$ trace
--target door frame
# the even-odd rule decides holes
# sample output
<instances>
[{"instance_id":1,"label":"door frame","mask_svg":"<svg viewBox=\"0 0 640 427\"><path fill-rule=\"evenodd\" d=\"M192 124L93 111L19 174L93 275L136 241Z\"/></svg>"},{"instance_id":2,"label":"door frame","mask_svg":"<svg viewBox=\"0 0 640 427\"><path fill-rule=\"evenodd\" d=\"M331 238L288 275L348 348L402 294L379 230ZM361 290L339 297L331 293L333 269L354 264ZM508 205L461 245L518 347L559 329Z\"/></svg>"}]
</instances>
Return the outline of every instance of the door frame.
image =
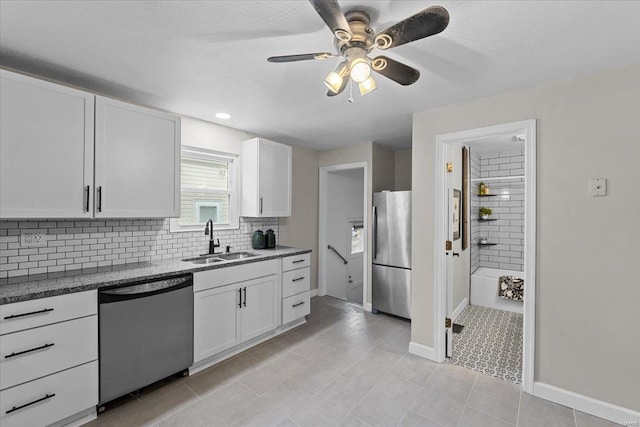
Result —
<instances>
[{"instance_id":1,"label":"door frame","mask_svg":"<svg viewBox=\"0 0 640 427\"><path fill-rule=\"evenodd\" d=\"M445 359L445 324L444 320L446 311L446 259L444 243L447 239L447 206L446 173L445 169L447 144L468 142L470 140L508 133L525 136L525 210L524 267L525 282L527 287L523 310L523 360L522 387L525 392L533 394L535 346L535 306L536 284L535 280L536 264L536 126L536 119L527 120L439 135L436 137L435 176L435 219L434 306L434 350L436 361L442 363Z\"/></svg>"},{"instance_id":2,"label":"door frame","mask_svg":"<svg viewBox=\"0 0 640 427\"><path fill-rule=\"evenodd\" d=\"M362 169L363 173L363 226L365 231L363 261L363 309L371 312L371 305L367 302L368 288L368 266L369 222L368 213L369 211L367 193L368 194L368 162L356 162L352 163L321 167L319 169L319 223L318 236L319 240L318 251L318 284L319 282L318 294L322 296L326 294L327 289L326 276L326 271L327 253L326 249L327 243L327 213L328 209L327 202L327 184L328 174L332 172L356 169Z\"/></svg>"}]
</instances>

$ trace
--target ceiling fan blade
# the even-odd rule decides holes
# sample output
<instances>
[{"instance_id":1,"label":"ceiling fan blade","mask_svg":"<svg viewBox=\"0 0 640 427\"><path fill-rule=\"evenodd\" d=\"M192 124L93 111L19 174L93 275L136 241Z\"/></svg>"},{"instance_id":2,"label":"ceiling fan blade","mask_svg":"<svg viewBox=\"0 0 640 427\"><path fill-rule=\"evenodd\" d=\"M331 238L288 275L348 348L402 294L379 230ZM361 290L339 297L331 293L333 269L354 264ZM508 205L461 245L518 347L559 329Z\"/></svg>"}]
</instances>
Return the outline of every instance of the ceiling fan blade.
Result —
<instances>
[{"instance_id":1,"label":"ceiling fan blade","mask_svg":"<svg viewBox=\"0 0 640 427\"><path fill-rule=\"evenodd\" d=\"M383 49L387 49L395 47L417 40L440 33L448 26L449 20L449 14L447 10L440 6L431 6L416 14L376 34L375 41L378 48Z\"/></svg>"},{"instance_id":2,"label":"ceiling fan blade","mask_svg":"<svg viewBox=\"0 0 640 427\"><path fill-rule=\"evenodd\" d=\"M280 63L300 61L311 60L318 60L325 59L336 55L326 52L318 52L320 53L299 54L293 55L273 56L266 59L270 62L275 63Z\"/></svg>"},{"instance_id":3,"label":"ceiling fan blade","mask_svg":"<svg viewBox=\"0 0 640 427\"><path fill-rule=\"evenodd\" d=\"M349 25L337 1L338 0L309 0L309 1L320 16L336 37L345 41L350 39L352 35Z\"/></svg>"},{"instance_id":4,"label":"ceiling fan blade","mask_svg":"<svg viewBox=\"0 0 640 427\"><path fill-rule=\"evenodd\" d=\"M416 82L420 76L420 71L385 56L378 56L372 60L372 69L378 73L402 85L410 85Z\"/></svg>"}]
</instances>

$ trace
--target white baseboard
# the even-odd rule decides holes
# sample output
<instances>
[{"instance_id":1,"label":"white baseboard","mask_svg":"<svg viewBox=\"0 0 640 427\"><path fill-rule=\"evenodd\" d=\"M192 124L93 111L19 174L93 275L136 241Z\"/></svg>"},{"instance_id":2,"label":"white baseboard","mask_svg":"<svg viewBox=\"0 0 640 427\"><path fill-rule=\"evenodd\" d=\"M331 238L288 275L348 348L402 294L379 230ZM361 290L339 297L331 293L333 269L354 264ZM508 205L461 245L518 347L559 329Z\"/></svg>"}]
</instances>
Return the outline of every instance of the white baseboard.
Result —
<instances>
[{"instance_id":1,"label":"white baseboard","mask_svg":"<svg viewBox=\"0 0 640 427\"><path fill-rule=\"evenodd\" d=\"M535 396L561 404L597 417L605 419L623 425L640 425L640 412L629 409L599 400L543 383L534 381L533 390Z\"/></svg>"},{"instance_id":2,"label":"white baseboard","mask_svg":"<svg viewBox=\"0 0 640 427\"><path fill-rule=\"evenodd\" d=\"M459 305L453 310L452 315L452 321L455 321L457 317L461 314L465 307L469 304L468 299L468 297L465 297Z\"/></svg>"},{"instance_id":3,"label":"white baseboard","mask_svg":"<svg viewBox=\"0 0 640 427\"><path fill-rule=\"evenodd\" d=\"M372 303L365 303L363 306L364 310L368 311L369 312L373 311L372 310Z\"/></svg>"},{"instance_id":4,"label":"white baseboard","mask_svg":"<svg viewBox=\"0 0 640 427\"><path fill-rule=\"evenodd\" d=\"M316 289L311 289L310 292L310 297L313 297L318 296L318 288L314 288Z\"/></svg>"},{"instance_id":5,"label":"white baseboard","mask_svg":"<svg viewBox=\"0 0 640 427\"><path fill-rule=\"evenodd\" d=\"M409 353L437 362L435 350L434 348L430 347L411 341L409 344Z\"/></svg>"}]
</instances>

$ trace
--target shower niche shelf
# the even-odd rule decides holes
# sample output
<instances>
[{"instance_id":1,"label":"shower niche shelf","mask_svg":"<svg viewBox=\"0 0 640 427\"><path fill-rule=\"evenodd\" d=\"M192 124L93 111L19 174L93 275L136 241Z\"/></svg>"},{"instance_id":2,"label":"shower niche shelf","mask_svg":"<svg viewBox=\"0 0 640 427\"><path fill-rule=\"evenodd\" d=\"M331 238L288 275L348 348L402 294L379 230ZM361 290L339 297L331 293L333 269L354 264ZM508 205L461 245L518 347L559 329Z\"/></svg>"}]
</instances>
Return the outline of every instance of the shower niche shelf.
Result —
<instances>
[{"instance_id":1,"label":"shower niche shelf","mask_svg":"<svg viewBox=\"0 0 640 427\"><path fill-rule=\"evenodd\" d=\"M478 243L478 246L495 246L499 244L495 243L490 243L486 242L488 243Z\"/></svg>"},{"instance_id":2,"label":"shower niche shelf","mask_svg":"<svg viewBox=\"0 0 640 427\"><path fill-rule=\"evenodd\" d=\"M500 195L498 194L477 194L478 197L494 197Z\"/></svg>"},{"instance_id":3,"label":"shower niche shelf","mask_svg":"<svg viewBox=\"0 0 640 427\"><path fill-rule=\"evenodd\" d=\"M485 222L498 221L498 218L489 218L485 219L481 218L475 218L480 222Z\"/></svg>"}]
</instances>

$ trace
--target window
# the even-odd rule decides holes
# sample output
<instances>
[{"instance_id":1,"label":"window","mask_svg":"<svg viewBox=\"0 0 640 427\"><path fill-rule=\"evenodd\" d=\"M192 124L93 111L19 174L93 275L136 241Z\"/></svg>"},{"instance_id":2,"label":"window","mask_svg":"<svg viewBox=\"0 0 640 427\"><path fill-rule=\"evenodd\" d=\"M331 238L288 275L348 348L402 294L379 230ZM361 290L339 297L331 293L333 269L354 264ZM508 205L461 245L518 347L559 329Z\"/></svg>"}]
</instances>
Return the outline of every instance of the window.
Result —
<instances>
[{"instance_id":1,"label":"window","mask_svg":"<svg viewBox=\"0 0 640 427\"><path fill-rule=\"evenodd\" d=\"M357 223L352 223L351 230L351 254L363 253L364 249L364 230L362 222Z\"/></svg>"},{"instance_id":2,"label":"window","mask_svg":"<svg viewBox=\"0 0 640 427\"><path fill-rule=\"evenodd\" d=\"M180 218L171 220L171 231L186 231L201 230L209 219L213 221L215 229L238 228L237 195L235 181L235 155L219 153L204 149L192 147L183 147L181 159L181 193Z\"/></svg>"}]
</instances>

